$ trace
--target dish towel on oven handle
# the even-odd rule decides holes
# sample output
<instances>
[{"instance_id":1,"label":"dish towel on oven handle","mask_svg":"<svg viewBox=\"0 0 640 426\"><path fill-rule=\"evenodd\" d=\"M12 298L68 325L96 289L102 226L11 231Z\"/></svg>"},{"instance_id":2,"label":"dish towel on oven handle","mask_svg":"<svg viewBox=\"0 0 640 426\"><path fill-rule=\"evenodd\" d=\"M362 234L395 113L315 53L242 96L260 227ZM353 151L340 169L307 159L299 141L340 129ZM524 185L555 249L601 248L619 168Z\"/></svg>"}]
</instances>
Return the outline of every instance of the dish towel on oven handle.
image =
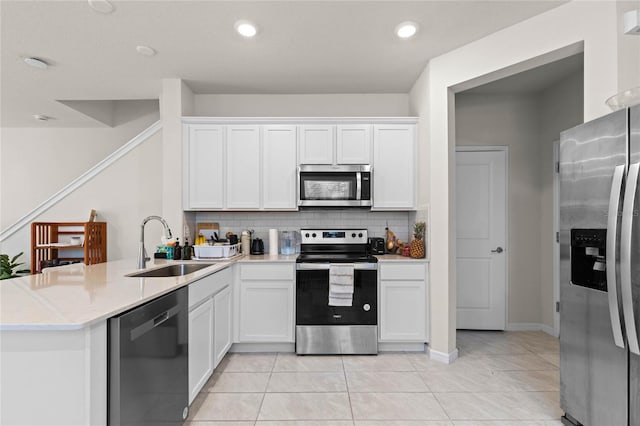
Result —
<instances>
[{"instance_id":1,"label":"dish towel on oven handle","mask_svg":"<svg viewBox=\"0 0 640 426\"><path fill-rule=\"evenodd\" d=\"M354 289L354 264L331 264L329 271L329 298L328 302L329 306L352 306Z\"/></svg>"}]
</instances>

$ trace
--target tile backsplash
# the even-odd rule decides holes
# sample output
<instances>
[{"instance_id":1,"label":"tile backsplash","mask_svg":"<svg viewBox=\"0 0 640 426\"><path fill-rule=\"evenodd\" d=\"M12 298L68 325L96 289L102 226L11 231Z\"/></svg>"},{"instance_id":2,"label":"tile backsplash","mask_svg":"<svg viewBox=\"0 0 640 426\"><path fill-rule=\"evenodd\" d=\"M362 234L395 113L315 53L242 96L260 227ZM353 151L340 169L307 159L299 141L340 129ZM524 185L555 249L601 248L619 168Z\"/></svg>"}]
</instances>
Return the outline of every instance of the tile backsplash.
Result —
<instances>
[{"instance_id":1,"label":"tile backsplash","mask_svg":"<svg viewBox=\"0 0 640 426\"><path fill-rule=\"evenodd\" d=\"M239 235L242 230L253 229L257 238L262 238L265 243L265 249L269 249L268 238L269 229L288 230L299 230L303 228L364 228L368 229L370 237L385 237L385 227L388 226L401 240L409 241L411 224L409 212L377 212L354 210L308 210L310 211L286 212L196 212L193 219L195 223L202 222L215 222L219 223L221 235L225 235L229 230Z\"/></svg>"}]
</instances>

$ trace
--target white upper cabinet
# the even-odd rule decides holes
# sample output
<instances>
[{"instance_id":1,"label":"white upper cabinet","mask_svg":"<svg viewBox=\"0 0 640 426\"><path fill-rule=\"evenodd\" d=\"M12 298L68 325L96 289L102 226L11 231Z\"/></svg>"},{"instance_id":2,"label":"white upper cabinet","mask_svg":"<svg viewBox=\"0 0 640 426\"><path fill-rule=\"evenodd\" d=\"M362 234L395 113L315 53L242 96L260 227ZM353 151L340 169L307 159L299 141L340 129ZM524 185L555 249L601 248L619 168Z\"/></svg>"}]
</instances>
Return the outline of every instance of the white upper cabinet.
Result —
<instances>
[{"instance_id":1,"label":"white upper cabinet","mask_svg":"<svg viewBox=\"0 0 640 426\"><path fill-rule=\"evenodd\" d=\"M412 118L377 118L263 119L185 118L183 150L183 206L185 210L297 210L297 165L339 165L372 164L373 184L373 210L415 210L417 185L416 180L416 121Z\"/></svg>"},{"instance_id":2,"label":"white upper cabinet","mask_svg":"<svg viewBox=\"0 0 640 426\"><path fill-rule=\"evenodd\" d=\"M184 209L219 209L224 207L224 177L225 163L224 136L224 127L219 125L199 124L185 126L184 135L184 148L183 177L184 181L183 204Z\"/></svg>"},{"instance_id":3,"label":"white upper cabinet","mask_svg":"<svg viewBox=\"0 0 640 426\"><path fill-rule=\"evenodd\" d=\"M412 210L416 208L416 142L415 138L416 128L415 124L375 124L374 128L373 149L374 153L373 172L373 189L374 193L372 210Z\"/></svg>"},{"instance_id":4,"label":"white upper cabinet","mask_svg":"<svg viewBox=\"0 0 640 426\"><path fill-rule=\"evenodd\" d=\"M296 126L290 125L264 125L263 130L263 138L262 205L263 209L274 210L297 210L296 188L297 182L297 145Z\"/></svg>"},{"instance_id":5,"label":"white upper cabinet","mask_svg":"<svg viewBox=\"0 0 640 426\"><path fill-rule=\"evenodd\" d=\"M350 125L340 125L336 126L336 164L371 164L371 147L372 143L371 134L371 125L367 124L354 124Z\"/></svg>"},{"instance_id":6,"label":"white upper cabinet","mask_svg":"<svg viewBox=\"0 0 640 426\"><path fill-rule=\"evenodd\" d=\"M303 125L299 126L300 132L300 164L325 164L329 165L334 164L335 125Z\"/></svg>"},{"instance_id":7,"label":"white upper cabinet","mask_svg":"<svg viewBox=\"0 0 640 426\"><path fill-rule=\"evenodd\" d=\"M244 125L226 126L227 168L226 195L227 202L225 206L229 209L260 209L261 158L260 145L260 126Z\"/></svg>"}]
</instances>

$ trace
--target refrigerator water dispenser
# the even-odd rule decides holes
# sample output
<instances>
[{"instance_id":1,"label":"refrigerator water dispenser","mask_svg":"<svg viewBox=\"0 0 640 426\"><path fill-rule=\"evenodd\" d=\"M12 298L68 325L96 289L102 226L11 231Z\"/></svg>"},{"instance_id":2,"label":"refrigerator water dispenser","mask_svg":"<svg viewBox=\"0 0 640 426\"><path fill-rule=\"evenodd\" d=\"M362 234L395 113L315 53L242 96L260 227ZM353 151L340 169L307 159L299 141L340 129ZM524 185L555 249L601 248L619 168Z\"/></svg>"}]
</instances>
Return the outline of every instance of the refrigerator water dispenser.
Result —
<instances>
[{"instance_id":1,"label":"refrigerator water dispenser","mask_svg":"<svg viewBox=\"0 0 640 426\"><path fill-rule=\"evenodd\" d=\"M606 269L606 229L571 229L571 283L575 285L596 289L596 290L607 291Z\"/></svg>"}]
</instances>

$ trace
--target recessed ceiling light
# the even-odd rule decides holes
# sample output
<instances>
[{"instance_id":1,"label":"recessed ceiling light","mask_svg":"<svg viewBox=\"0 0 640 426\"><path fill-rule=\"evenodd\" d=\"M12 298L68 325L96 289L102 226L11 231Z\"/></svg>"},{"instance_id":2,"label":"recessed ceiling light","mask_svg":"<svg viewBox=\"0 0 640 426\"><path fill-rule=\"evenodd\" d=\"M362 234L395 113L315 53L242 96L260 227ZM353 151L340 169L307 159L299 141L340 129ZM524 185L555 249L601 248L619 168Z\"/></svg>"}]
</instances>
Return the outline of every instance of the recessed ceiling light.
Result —
<instances>
[{"instance_id":1,"label":"recessed ceiling light","mask_svg":"<svg viewBox=\"0 0 640 426\"><path fill-rule=\"evenodd\" d=\"M402 39L408 39L412 37L417 33L418 29L418 24L414 22L408 21L400 24L396 27L395 31L397 36Z\"/></svg>"},{"instance_id":2,"label":"recessed ceiling light","mask_svg":"<svg viewBox=\"0 0 640 426\"><path fill-rule=\"evenodd\" d=\"M237 32L244 37L249 38L254 37L257 33L257 27L252 22L245 20L238 20L234 26Z\"/></svg>"},{"instance_id":3,"label":"recessed ceiling light","mask_svg":"<svg viewBox=\"0 0 640 426\"><path fill-rule=\"evenodd\" d=\"M48 121L51 117L41 114L37 114L33 116L33 118L39 121Z\"/></svg>"},{"instance_id":4,"label":"recessed ceiling light","mask_svg":"<svg viewBox=\"0 0 640 426\"><path fill-rule=\"evenodd\" d=\"M24 62L32 67L40 69L47 69L48 65L48 63L41 59L33 57L24 57Z\"/></svg>"},{"instance_id":5,"label":"recessed ceiling light","mask_svg":"<svg viewBox=\"0 0 640 426\"><path fill-rule=\"evenodd\" d=\"M141 55L151 57L156 55L156 51L152 48L148 46L140 45L136 47L136 51Z\"/></svg>"},{"instance_id":6,"label":"recessed ceiling light","mask_svg":"<svg viewBox=\"0 0 640 426\"><path fill-rule=\"evenodd\" d=\"M111 3L107 0L88 0L88 3L91 8L95 11L99 13L106 14L112 13L114 11L114 7L112 3Z\"/></svg>"}]
</instances>

